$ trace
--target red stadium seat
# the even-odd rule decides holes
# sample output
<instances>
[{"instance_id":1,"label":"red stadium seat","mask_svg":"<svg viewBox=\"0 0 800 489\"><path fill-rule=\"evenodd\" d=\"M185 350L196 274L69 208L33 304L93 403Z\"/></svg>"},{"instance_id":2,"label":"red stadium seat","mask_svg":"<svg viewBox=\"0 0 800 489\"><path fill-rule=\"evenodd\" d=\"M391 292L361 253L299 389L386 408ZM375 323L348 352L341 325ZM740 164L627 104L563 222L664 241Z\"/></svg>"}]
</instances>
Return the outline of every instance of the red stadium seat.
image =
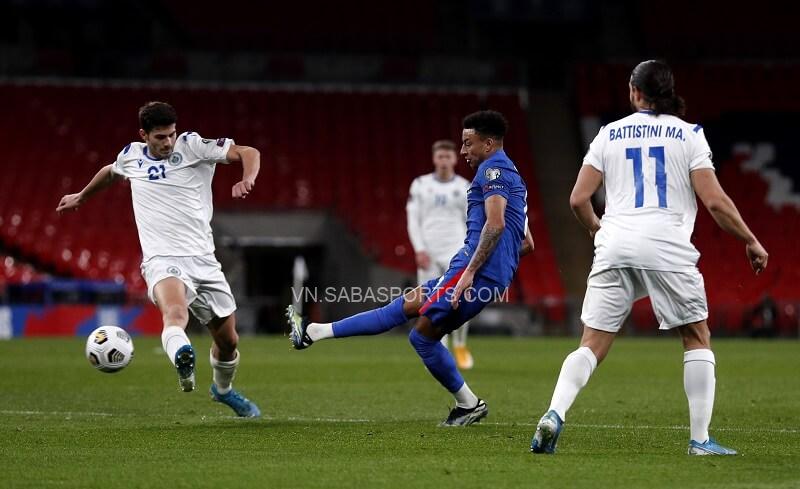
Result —
<instances>
[{"instance_id":1,"label":"red stadium seat","mask_svg":"<svg viewBox=\"0 0 800 489\"><path fill-rule=\"evenodd\" d=\"M104 164L111 163L126 142L137 139L135 113L142 101L156 99L169 100L181 115L179 131L192 130L208 137L229 137L262 150L262 183L246 201L233 202L229 189L242 176L239 168L218 165L213 186L216 209L333 209L362 240L365 249L385 265L413 273L415 264L405 225L405 205L409 184L415 176L431 171L430 144L441 137L460 141L462 116L487 105L504 112L511 123L507 149L529 186L529 211L538 251L525 261L518 276L520 301L540 305L548 298L564 299L564 292L552 252L538 197L525 113L516 94L492 95L482 101L477 94L402 92L314 92L282 89L226 90L162 88L4 87L19 106L13 113L30 115L12 123L0 114L0 127L8 127L20 146L19 168L0 184L0 240L67 276L125 280L130 290L140 294L145 290L138 269L141 258L128 189L119 185L87 204L81 212L57 216L53 210L61 194L79 189ZM461 164L457 171L470 178L472 172ZM44 146L40 141L42 132L51 135Z\"/></svg>"}]
</instances>

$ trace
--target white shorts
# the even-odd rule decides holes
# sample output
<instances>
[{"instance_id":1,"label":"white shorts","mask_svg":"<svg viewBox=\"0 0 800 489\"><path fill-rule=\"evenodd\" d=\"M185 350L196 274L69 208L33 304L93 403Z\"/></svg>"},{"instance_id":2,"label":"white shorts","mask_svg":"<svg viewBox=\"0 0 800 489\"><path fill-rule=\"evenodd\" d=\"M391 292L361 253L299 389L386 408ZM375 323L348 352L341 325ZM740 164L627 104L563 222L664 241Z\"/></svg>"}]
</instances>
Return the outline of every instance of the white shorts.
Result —
<instances>
[{"instance_id":1,"label":"white shorts","mask_svg":"<svg viewBox=\"0 0 800 489\"><path fill-rule=\"evenodd\" d=\"M659 328L664 330L707 319L708 315L704 281L701 273L696 269L691 272L670 272L630 268L608 269L591 273L588 279L581 317L583 324L591 328L614 333L618 332L631 310L634 301L649 296L657 319L659 323Z\"/></svg>"},{"instance_id":2,"label":"white shorts","mask_svg":"<svg viewBox=\"0 0 800 489\"><path fill-rule=\"evenodd\" d=\"M227 280L222 272L220 264L213 254L201 256L181 256L177 257L161 256L152 257L141 265L141 270L148 287L148 296L155 305L154 287L158 282L170 277L175 277L179 279L185 284L188 305L189 309L199 322L205 325L215 318L224 318L232 314L236 309L236 303Z\"/></svg>"},{"instance_id":3,"label":"white shorts","mask_svg":"<svg viewBox=\"0 0 800 489\"><path fill-rule=\"evenodd\" d=\"M449 267L449 263L452 258L452 255L444 256L434 256L430 255L430 263L429 267L425 269L421 268L417 269L417 284L423 284L428 281L441 276L446 272Z\"/></svg>"}]
</instances>

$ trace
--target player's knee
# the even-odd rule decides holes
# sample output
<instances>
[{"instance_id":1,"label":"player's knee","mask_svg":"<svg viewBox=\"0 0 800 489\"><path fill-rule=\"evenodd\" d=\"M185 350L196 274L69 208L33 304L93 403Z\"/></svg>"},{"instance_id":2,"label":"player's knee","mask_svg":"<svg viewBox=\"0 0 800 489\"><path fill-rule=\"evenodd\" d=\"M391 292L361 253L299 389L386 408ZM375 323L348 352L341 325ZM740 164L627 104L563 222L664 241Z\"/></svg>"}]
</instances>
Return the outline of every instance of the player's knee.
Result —
<instances>
[{"instance_id":1,"label":"player's knee","mask_svg":"<svg viewBox=\"0 0 800 489\"><path fill-rule=\"evenodd\" d=\"M406 293L403 297L403 301L402 310L406 317L410 318L419 317L419 310L423 305L425 297L424 292L421 287L417 287L417 288Z\"/></svg>"},{"instance_id":2,"label":"player's knee","mask_svg":"<svg viewBox=\"0 0 800 489\"><path fill-rule=\"evenodd\" d=\"M441 346L440 340L443 335L438 334L434 331L435 327L432 326L429 321L418 321L414 328L412 328L409 334L409 341L419 355L424 356L434 354L437 346Z\"/></svg>"},{"instance_id":3,"label":"player's knee","mask_svg":"<svg viewBox=\"0 0 800 489\"><path fill-rule=\"evenodd\" d=\"M416 328L412 328L409 334L408 338L410 343L418 353L422 353L422 352L427 350L432 343L433 345L433 341L427 338L419 332Z\"/></svg>"},{"instance_id":4,"label":"player's knee","mask_svg":"<svg viewBox=\"0 0 800 489\"><path fill-rule=\"evenodd\" d=\"M683 340L683 345L685 350L710 349L711 347L711 333L707 328L704 330L693 330L682 336Z\"/></svg>"},{"instance_id":5,"label":"player's knee","mask_svg":"<svg viewBox=\"0 0 800 489\"><path fill-rule=\"evenodd\" d=\"M188 311L185 306L177 305L171 305L164 308L162 312L164 324L171 326L185 326L189 321Z\"/></svg>"},{"instance_id":6,"label":"player's knee","mask_svg":"<svg viewBox=\"0 0 800 489\"><path fill-rule=\"evenodd\" d=\"M710 331L705 321L684 326L679 329L683 342L685 350L702 349L710 349L711 345L711 336Z\"/></svg>"},{"instance_id":7,"label":"player's knee","mask_svg":"<svg viewBox=\"0 0 800 489\"><path fill-rule=\"evenodd\" d=\"M406 316L410 318L417 317L419 314L419 304L415 303L404 300L403 307L403 312Z\"/></svg>"}]
</instances>

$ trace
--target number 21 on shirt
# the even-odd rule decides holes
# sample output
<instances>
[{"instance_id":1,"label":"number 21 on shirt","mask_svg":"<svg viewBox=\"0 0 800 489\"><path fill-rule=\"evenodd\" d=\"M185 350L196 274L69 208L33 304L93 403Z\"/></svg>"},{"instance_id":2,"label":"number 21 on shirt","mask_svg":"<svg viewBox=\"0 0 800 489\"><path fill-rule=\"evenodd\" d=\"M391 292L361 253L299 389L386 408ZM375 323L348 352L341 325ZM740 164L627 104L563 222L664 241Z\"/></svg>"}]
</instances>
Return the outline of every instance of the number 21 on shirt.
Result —
<instances>
[{"instance_id":1,"label":"number 21 on shirt","mask_svg":"<svg viewBox=\"0 0 800 489\"><path fill-rule=\"evenodd\" d=\"M163 164L158 166L150 166L148 169L148 176L149 180L159 180L160 178L165 179L166 177L165 171L165 167ZM160 172L159 170L160 167Z\"/></svg>"},{"instance_id":2,"label":"number 21 on shirt","mask_svg":"<svg viewBox=\"0 0 800 489\"><path fill-rule=\"evenodd\" d=\"M649 148L648 157L655 159L655 182L658 198L658 206L661 208L667 208L667 177L665 169L665 154L663 146L654 146ZM642 148L639 147L626 148L626 159L633 161L633 167L635 191L635 207L639 208L644 206L644 183L642 165L643 165Z\"/></svg>"}]
</instances>

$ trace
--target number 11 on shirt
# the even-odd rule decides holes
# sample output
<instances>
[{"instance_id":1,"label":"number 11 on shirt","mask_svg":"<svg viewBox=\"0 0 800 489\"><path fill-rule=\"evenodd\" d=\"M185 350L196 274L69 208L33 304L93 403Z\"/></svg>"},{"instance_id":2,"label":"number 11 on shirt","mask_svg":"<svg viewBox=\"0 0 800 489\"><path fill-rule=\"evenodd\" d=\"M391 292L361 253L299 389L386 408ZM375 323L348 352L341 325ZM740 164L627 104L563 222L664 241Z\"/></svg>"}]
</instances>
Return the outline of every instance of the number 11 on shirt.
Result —
<instances>
[{"instance_id":1,"label":"number 11 on shirt","mask_svg":"<svg viewBox=\"0 0 800 489\"><path fill-rule=\"evenodd\" d=\"M665 170L665 155L663 146L649 147L648 157L655 159L656 166L655 181L658 197L658 204L660 208L667 208L667 202L666 192L667 182L667 178ZM633 160L633 166L635 190L635 207L639 208L644 206L644 186L642 166L642 147L633 147L631 148L626 148L626 159Z\"/></svg>"}]
</instances>

